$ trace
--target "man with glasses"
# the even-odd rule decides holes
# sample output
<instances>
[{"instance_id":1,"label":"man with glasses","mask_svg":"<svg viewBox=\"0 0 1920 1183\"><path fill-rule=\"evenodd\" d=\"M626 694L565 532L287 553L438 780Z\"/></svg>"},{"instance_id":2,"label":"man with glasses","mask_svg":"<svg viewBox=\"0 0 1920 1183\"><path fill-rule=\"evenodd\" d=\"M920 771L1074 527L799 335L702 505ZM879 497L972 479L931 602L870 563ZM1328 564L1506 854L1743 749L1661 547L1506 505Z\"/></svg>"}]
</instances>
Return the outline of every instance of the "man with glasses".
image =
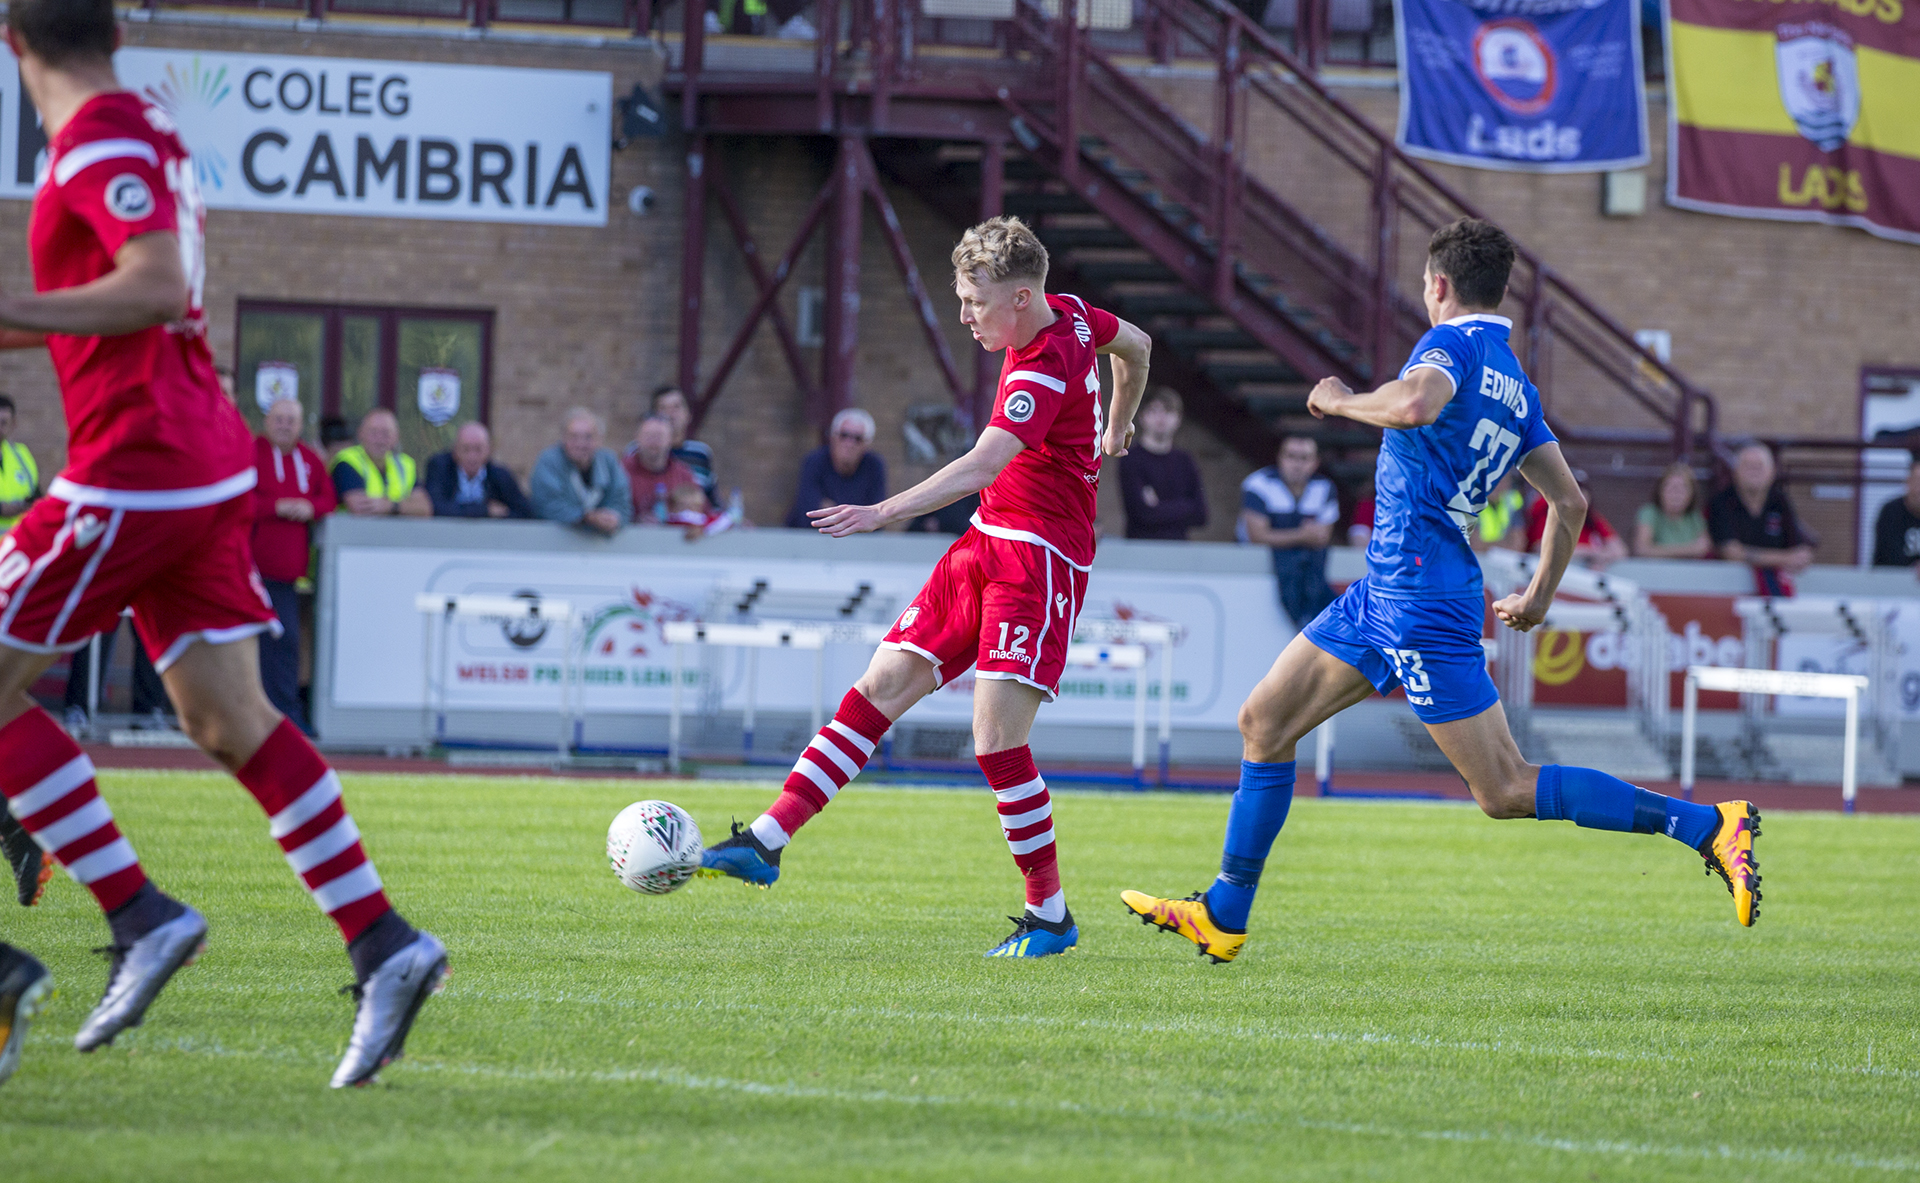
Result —
<instances>
[{"instance_id":1,"label":"man with glasses","mask_svg":"<svg viewBox=\"0 0 1920 1183\"><path fill-rule=\"evenodd\" d=\"M836 413L830 425L828 443L811 451L803 460L796 498L784 524L790 528L809 528L813 525L806 512L841 505L871 505L887 499L886 467L882 458L870 450L876 429L873 417L863 409L849 408Z\"/></svg>"}]
</instances>

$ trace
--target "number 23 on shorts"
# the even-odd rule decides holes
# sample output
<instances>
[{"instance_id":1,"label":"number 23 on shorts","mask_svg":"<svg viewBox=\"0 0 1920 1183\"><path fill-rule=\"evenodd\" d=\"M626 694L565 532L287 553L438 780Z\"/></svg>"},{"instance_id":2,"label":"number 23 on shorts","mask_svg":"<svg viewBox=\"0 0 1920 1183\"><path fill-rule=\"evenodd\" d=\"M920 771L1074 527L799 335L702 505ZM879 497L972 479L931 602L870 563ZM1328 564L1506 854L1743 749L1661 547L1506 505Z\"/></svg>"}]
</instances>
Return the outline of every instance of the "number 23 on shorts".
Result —
<instances>
[{"instance_id":1,"label":"number 23 on shorts","mask_svg":"<svg viewBox=\"0 0 1920 1183\"><path fill-rule=\"evenodd\" d=\"M1396 676L1408 693L1425 693L1431 689L1430 679L1424 670L1422 656L1417 650L1387 648L1380 650L1393 665Z\"/></svg>"}]
</instances>

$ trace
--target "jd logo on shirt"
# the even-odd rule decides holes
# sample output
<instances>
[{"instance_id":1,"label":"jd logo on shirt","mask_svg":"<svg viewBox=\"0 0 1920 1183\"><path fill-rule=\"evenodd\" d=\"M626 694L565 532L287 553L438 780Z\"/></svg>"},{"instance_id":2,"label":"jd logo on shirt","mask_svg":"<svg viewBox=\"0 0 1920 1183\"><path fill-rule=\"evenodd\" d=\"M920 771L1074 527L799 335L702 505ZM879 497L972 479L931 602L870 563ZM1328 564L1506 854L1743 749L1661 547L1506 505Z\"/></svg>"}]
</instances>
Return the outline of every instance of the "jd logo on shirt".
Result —
<instances>
[{"instance_id":1,"label":"jd logo on shirt","mask_svg":"<svg viewBox=\"0 0 1920 1183\"><path fill-rule=\"evenodd\" d=\"M1004 413L1009 420L1016 423L1024 423L1030 419L1035 409L1035 401L1032 395L1022 390L1008 395L1004 405Z\"/></svg>"},{"instance_id":2,"label":"jd logo on shirt","mask_svg":"<svg viewBox=\"0 0 1920 1183\"><path fill-rule=\"evenodd\" d=\"M136 175L129 173L116 176L108 184L105 191L105 199L109 212L123 221L138 221L152 214L155 207L153 194L144 180Z\"/></svg>"}]
</instances>

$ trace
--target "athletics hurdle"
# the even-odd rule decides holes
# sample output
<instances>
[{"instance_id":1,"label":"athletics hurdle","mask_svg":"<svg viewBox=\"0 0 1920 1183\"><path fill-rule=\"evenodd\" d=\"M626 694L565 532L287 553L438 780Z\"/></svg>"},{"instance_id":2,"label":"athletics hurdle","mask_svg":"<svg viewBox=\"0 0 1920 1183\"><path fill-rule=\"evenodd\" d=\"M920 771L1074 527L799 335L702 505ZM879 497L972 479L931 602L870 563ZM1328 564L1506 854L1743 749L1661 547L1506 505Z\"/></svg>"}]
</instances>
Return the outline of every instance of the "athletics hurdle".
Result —
<instances>
[{"instance_id":1,"label":"athletics hurdle","mask_svg":"<svg viewBox=\"0 0 1920 1183\"><path fill-rule=\"evenodd\" d=\"M1779 695L1846 699L1842 792L1844 812L1854 813L1857 785L1859 702L1871 684L1866 676L1691 665L1687 670L1683 693L1681 784L1683 798L1691 801L1694 787L1697 696L1700 689L1766 696Z\"/></svg>"},{"instance_id":2,"label":"athletics hurdle","mask_svg":"<svg viewBox=\"0 0 1920 1183\"><path fill-rule=\"evenodd\" d=\"M877 645L885 636L889 626L876 624L782 621L736 624L681 621L664 623L661 630L673 653L673 680L669 720L668 770L678 772L682 753L684 706L684 646L691 645L748 648L747 698L742 712L744 750L750 757L756 720L758 650L783 648L812 651L815 655L810 729L817 732L823 723L824 661L827 644Z\"/></svg>"},{"instance_id":3,"label":"athletics hurdle","mask_svg":"<svg viewBox=\"0 0 1920 1183\"><path fill-rule=\"evenodd\" d=\"M543 631L549 623L562 623L561 676L557 754L564 761L581 742L584 723L583 683L578 673L574 643L575 607L570 601L529 596L469 595L422 592L415 597L415 609L431 619L423 629L423 737L430 743L447 743L447 665L451 648L449 635L454 620L498 624L505 628L536 627Z\"/></svg>"},{"instance_id":4,"label":"athletics hurdle","mask_svg":"<svg viewBox=\"0 0 1920 1183\"><path fill-rule=\"evenodd\" d=\"M1141 777L1144 766L1144 732L1145 728L1144 669L1147 645L1159 645L1158 783L1164 786L1169 780L1173 646L1180 632L1179 626L1171 623L1111 618L1083 618L1076 623L1075 641L1139 648L1141 665L1128 667L1114 663L1117 668L1137 668L1142 672L1136 675L1136 713L1134 755L1136 778Z\"/></svg>"}]
</instances>

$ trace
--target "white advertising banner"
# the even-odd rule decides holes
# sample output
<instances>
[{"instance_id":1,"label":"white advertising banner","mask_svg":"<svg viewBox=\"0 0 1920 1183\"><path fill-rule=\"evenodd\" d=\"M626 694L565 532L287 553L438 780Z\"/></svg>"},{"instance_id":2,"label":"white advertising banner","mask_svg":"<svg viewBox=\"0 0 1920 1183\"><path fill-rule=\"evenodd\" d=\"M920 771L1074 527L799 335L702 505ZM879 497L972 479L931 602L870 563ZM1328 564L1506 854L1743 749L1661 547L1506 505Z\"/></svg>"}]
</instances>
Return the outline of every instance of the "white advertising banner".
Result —
<instances>
[{"instance_id":1,"label":"white advertising banner","mask_svg":"<svg viewBox=\"0 0 1920 1183\"><path fill-rule=\"evenodd\" d=\"M113 59L122 83L169 113L193 157L203 198L210 208L367 216L594 226L606 224L611 152L611 77L610 73L127 47ZM45 141L35 113L21 91L16 60L0 48L0 162L0 196L30 199Z\"/></svg>"},{"instance_id":2,"label":"white advertising banner","mask_svg":"<svg viewBox=\"0 0 1920 1183\"><path fill-rule=\"evenodd\" d=\"M584 617L573 638L584 672L584 700L589 713L665 714L670 707L673 657L660 629L669 620L728 619L725 608L762 580L767 598L798 597L837 603L867 584L868 619L891 618L904 610L929 573L931 563L882 562L830 563L792 559L592 555L344 546L337 553L336 643L331 698L334 708L419 710L425 693L424 620L413 604L417 592L528 596L569 600ZM1104 569L1095 565L1082 617L1173 622L1183 631L1175 646L1171 712L1177 725L1234 728L1239 704L1293 633L1276 603L1271 575ZM448 705L455 710L557 710L562 669L563 628L474 622L452 624L447 664ZM1044 710L1043 722L1132 725L1134 671L1070 666L1058 701ZM739 709L746 699L746 654L739 650L694 651L685 653L686 709ZM761 709L807 712L813 704L813 653L761 650L756 697ZM871 659L871 646L831 645L826 652L824 693L829 711ZM909 722L970 721L972 677L948 684L909 713ZM1157 710L1158 654L1145 671Z\"/></svg>"}]
</instances>

